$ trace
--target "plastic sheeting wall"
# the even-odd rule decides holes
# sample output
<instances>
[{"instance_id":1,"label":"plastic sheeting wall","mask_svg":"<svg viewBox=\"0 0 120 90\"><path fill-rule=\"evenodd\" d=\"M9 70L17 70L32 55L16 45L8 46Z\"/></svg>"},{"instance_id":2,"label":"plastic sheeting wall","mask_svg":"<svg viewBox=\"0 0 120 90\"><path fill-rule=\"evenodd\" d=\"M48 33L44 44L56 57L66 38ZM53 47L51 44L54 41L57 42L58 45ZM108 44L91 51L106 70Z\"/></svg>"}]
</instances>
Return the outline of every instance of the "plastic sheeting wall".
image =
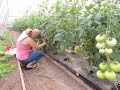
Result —
<instances>
[{"instance_id":1,"label":"plastic sheeting wall","mask_svg":"<svg viewBox=\"0 0 120 90\"><path fill-rule=\"evenodd\" d=\"M8 4L8 0L0 0L0 35L3 33L7 25L7 22L9 17L9 13Z\"/></svg>"}]
</instances>

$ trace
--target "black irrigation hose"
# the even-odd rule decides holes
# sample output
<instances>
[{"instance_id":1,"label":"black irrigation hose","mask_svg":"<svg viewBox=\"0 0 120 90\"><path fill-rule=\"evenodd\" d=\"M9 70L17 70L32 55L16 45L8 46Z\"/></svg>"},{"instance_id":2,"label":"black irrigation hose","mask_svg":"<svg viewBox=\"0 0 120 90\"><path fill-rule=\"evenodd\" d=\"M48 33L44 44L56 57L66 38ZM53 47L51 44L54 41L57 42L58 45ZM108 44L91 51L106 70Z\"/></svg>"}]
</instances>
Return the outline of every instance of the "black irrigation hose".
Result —
<instances>
[{"instance_id":1,"label":"black irrigation hose","mask_svg":"<svg viewBox=\"0 0 120 90\"><path fill-rule=\"evenodd\" d=\"M78 77L84 81L86 83L94 90L102 90L102 89L93 83L89 80L87 79L83 76L79 74L80 75L76 77ZM49 54L50 57L57 62L64 66L64 67L75 75L76 75L76 71L72 69L66 65L55 58L51 55Z\"/></svg>"}]
</instances>

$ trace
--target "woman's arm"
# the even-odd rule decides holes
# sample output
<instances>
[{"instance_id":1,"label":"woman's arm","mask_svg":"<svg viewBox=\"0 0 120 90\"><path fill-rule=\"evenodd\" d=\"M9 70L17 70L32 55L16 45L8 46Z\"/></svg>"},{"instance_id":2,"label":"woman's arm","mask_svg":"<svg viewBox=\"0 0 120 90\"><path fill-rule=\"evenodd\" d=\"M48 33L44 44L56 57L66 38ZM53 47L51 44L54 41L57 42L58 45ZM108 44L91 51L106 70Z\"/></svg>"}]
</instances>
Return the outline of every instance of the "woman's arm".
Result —
<instances>
[{"instance_id":1,"label":"woman's arm","mask_svg":"<svg viewBox=\"0 0 120 90\"><path fill-rule=\"evenodd\" d=\"M44 43L38 45L33 39L29 38L26 39L27 44L29 44L32 48L39 49L46 45L46 42L42 42Z\"/></svg>"}]
</instances>

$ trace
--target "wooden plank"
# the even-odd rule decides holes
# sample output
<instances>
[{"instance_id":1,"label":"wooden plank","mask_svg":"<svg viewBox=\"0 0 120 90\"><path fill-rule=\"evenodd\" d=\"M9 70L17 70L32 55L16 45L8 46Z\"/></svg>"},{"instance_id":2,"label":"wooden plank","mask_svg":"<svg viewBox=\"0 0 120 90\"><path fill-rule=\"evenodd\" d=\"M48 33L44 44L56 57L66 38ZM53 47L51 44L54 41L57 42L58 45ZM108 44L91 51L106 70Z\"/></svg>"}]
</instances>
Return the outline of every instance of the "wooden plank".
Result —
<instances>
[{"instance_id":1,"label":"wooden plank","mask_svg":"<svg viewBox=\"0 0 120 90\"><path fill-rule=\"evenodd\" d=\"M23 90L26 90L26 88L24 80L23 75L19 61L17 61L18 63L19 70L21 79L22 87Z\"/></svg>"}]
</instances>

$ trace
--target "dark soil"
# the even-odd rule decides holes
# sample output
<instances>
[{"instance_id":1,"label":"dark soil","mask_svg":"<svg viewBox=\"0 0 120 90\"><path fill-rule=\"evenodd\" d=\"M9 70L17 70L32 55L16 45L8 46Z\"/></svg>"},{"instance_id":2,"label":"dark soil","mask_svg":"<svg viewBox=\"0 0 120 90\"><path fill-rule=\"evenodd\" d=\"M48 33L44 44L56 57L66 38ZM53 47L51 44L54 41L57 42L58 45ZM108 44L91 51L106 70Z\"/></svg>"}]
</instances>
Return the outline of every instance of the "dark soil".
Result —
<instances>
[{"instance_id":1,"label":"dark soil","mask_svg":"<svg viewBox=\"0 0 120 90\"><path fill-rule=\"evenodd\" d=\"M63 55L64 54L59 54L58 52L55 56L53 53L50 53L51 58L52 57L56 60L60 62L69 67L77 73L78 73L91 82L95 85L99 87L100 88L102 89L100 90L111 90L113 88L114 84L108 80L101 80L97 78L95 72L96 74L97 68L95 67L90 67L87 61L80 56L81 55L69 54L67 53ZM118 81L120 84L120 80L119 82L120 78L120 74L117 74ZM89 73L89 71L90 69L92 73Z\"/></svg>"}]
</instances>

